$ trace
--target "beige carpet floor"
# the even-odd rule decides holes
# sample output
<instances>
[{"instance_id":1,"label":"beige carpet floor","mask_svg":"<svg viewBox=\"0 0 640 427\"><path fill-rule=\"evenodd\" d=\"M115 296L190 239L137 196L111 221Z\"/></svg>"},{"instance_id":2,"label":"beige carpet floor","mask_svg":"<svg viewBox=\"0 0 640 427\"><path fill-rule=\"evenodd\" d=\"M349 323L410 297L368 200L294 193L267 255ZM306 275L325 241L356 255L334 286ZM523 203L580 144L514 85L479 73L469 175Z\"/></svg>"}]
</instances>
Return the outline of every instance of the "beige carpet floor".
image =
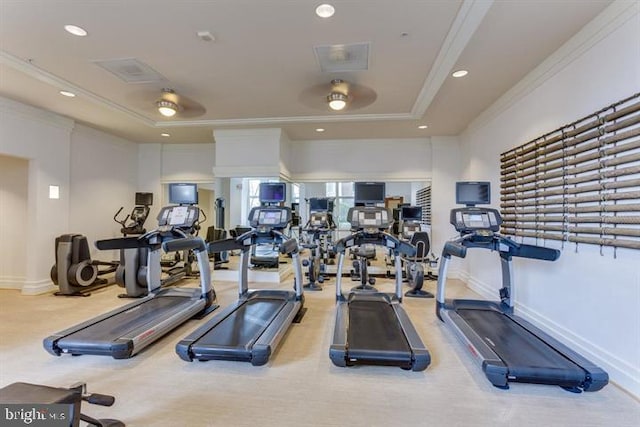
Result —
<instances>
[{"instance_id":1,"label":"beige carpet floor","mask_svg":"<svg viewBox=\"0 0 640 427\"><path fill-rule=\"evenodd\" d=\"M64 387L79 380L86 381L92 391L116 395L116 403L111 409L87 405L83 411L94 416L119 418L129 426L495 426L635 426L640 426L640 403L612 384L597 393L572 394L557 387L514 383L506 392L493 387L449 330L434 315L434 300L405 299L405 306L423 340L431 351L432 363L425 372L404 371L398 368L370 366L339 368L332 365L328 356L334 320L334 279L330 279L323 292L306 293L307 314L300 324L294 324L267 365L258 368L242 362L216 361L187 363L179 359L174 351L175 344L204 321L191 320L130 360L115 360L104 356L53 357L42 348L42 338L127 302L115 296L122 290L115 286L103 289L86 298L66 298L49 295L23 297L18 291L0 290L0 387L19 380ZM236 283L220 282L215 284L219 302L223 307L237 299ZM472 295L461 282L451 281L451 295ZM391 284L382 283L382 290L392 290ZM434 290L435 282L427 282L426 289Z\"/></svg>"}]
</instances>

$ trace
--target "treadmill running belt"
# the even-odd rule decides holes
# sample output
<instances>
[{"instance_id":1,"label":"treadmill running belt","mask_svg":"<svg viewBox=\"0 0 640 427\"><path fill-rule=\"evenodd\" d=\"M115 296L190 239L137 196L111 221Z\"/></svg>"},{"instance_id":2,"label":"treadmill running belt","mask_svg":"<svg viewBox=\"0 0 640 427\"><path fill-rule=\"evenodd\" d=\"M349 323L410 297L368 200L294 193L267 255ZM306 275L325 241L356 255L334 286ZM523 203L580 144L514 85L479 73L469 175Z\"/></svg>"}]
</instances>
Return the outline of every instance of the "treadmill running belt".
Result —
<instances>
[{"instance_id":1,"label":"treadmill running belt","mask_svg":"<svg viewBox=\"0 0 640 427\"><path fill-rule=\"evenodd\" d=\"M102 321L80 330L61 339L58 344L73 345L79 344L84 345L111 342L131 332L148 324L158 324L158 319L181 310L184 305L189 305L193 303L193 298L178 296L164 296L151 299L126 311L121 312Z\"/></svg>"},{"instance_id":2,"label":"treadmill running belt","mask_svg":"<svg viewBox=\"0 0 640 427\"><path fill-rule=\"evenodd\" d=\"M287 302L282 299L265 299L261 298L250 300L240 306L221 322L194 343L193 348L194 352L198 352L198 347L225 347L246 348L248 344L252 344L257 339L273 320Z\"/></svg>"},{"instance_id":3,"label":"treadmill running belt","mask_svg":"<svg viewBox=\"0 0 640 427\"><path fill-rule=\"evenodd\" d=\"M389 303L382 301L360 301L356 300L349 303L349 323L347 341L349 358L380 361L411 362L412 353L406 338L397 318L395 311Z\"/></svg>"},{"instance_id":4,"label":"treadmill running belt","mask_svg":"<svg viewBox=\"0 0 640 427\"><path fill-rule=\"evenodd\" d=\"M562 355L545 342L534 335L504 314L491 310L465 309L455 310L506 364L509 370L509 375L521 380L541 383L562 384L570 385L583 382L585 377L585 371Z\"/></svg>"}]
</instances>

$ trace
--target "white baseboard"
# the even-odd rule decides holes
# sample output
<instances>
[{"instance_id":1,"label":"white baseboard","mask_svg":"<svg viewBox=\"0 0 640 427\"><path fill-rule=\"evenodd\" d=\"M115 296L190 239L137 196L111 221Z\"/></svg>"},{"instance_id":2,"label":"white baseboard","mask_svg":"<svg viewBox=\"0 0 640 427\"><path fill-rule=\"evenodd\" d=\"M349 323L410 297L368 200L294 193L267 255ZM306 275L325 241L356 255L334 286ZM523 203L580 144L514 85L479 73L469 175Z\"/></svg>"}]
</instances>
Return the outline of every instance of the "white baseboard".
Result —
<instances>
[{"instance_id":1,"label":"white baseboard","mask_svg":"<svg viewBox=\"0 0 640 427\"><path fill-rule=\"evenodd\" d=\"M44 280L30 281L25 281L21 292L24 295L38 295L48 293L56 290L57 288L51 281L50 279L42 279Z\"/></svg>"},{"instance_id":2,"label":"white baseboard","mask_svg":"<svg viewBox=\"0 0 640 427\"><path fill-rule=\"evenodd\" d=\"M22 289L25 282L25 277L11 276L4 276L0 278L0 289Z\"/></svg>"},{"instance_id":3,"label":"white baseboard","mask_svg":"<svg viewBox=\"0 0 640 427\"><path fill-rule=\"evenodd\" d=\"M581 355L602 368L609 374L610 381L629 393L637 399L640 399L640 368L626 361L619 358L605 349L576 334L534 310L524 305L516 303L515 310L518 316L533 324ZM497 300L496 290L487 284L474 278L466 271L460 271L459 277L471 289L483 297L492 300Z\"/></svg>"}]
</instances>

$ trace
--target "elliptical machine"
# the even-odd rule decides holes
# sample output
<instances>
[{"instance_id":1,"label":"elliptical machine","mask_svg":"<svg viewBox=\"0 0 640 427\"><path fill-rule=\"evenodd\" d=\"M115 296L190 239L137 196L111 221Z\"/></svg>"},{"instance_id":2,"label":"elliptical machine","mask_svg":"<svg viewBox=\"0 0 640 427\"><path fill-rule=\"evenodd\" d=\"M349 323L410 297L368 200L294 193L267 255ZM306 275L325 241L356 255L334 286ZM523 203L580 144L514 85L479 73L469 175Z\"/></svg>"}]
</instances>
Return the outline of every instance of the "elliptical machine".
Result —
<instances>
[{"instance_id":1,"label":"elliptical machine","mask_svg":"<svg viewBox=\"0 0 640 427\"><path fill-rule=\"evenodd\" d=\"M118 220L118 216L124 208L123 206L117 211L113 218L115 222L121 225L121 232L125 238L129 235L140 235L146 233L144 226L150 211L150 207L153 203L153 193L144 192L136 192L135 197L135 205L131 213L126 216L123 220Z\"/></svg>"},{"instance_id":2,"label":"elliptical machine","mask_svg":"<svg viewBox=\"0 0 640 427\"><path fill-rule=\"evenodd\" d=\"M308 243L302 245L302 247L310 250L311 254L309 258L302 261L302 265L308 268L307 276L310 283L304 284L304 289L316 291L322 290L321 284L325 279L324 274L326 270L326 261L328 250L325 246L328 242L328 235L335 227L329 207L330 199L324 198L310 198L309 219L302 230L306 234Z\"/></svg>"},{"instance_id":3,"label":"elliptical machine","mask_svg":"<svg viewBox=\"0 0 640 427\"><path fill-rule=\"evenodd\" d=\"M86 236L79 234L65 234L55 238L55 262L51 269L50 276L53 283L59 287L59 291L55 292L55 296L90 296L90 291L106 287L114 282L100 277L115 272L119 264L118 262L108 262L92 260ZM100 271L99 266L107 267Z\"/></svg>"},{"instance_id":4,"label":"elliptical machine","mask_svg":"<svg viewBox=\"0 0 640 427\"><path fill-rule=\"evenodd\" d=\"M162 271L161 266L149 266L149 248L144 246L122 249L120 266L116 272L116 283L125 289L125 293L119 295L120 298L140 298L148 295L148 283L147 272L149 268L157 269L166 275L161 280L161 286L168 286L186 277L192 273L193 255L183 251L184 265ZM190 206L197 204L197 186L193 184L170 184L170 203L181 205ZM199 229L200 215L201 210L197 207L193 211L197 213L185 227L176 227L185 237L196 235ZM166 219L158 216L159 225ZM161 259L157 259L157 263L161 263Z\"/></svg>"}]
</instances>

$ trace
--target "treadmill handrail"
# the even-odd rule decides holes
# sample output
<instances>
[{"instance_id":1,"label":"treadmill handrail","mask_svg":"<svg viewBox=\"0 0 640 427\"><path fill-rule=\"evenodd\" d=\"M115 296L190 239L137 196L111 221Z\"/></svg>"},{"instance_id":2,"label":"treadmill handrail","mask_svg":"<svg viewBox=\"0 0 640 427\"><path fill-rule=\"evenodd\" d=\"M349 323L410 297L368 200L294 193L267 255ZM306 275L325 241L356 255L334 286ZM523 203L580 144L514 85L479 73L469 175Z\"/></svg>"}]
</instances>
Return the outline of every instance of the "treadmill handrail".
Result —
<instances>
[{"instance_id":1,"label":"treadmill handrail","mask_svg":"<svg viewBox=\"0 0 640 427\"><path fill-rule=\"evenodd\" d=\"M364 244L372 244L380 246L384 246L393 250L395 255L415 256L417 249L408 242L402 241L395 237L385 232L380 232L372 234L362 230L354 233L341 239L335 243L334 247L335 253L344 253L347 247L357 246L361 246Z\"/></svg>"},{"instance_id":2,"label":"treadmill handrail","mask_svg":"<svg viewBox=\"0 0 640 427\"><path fill-rule=\"evenodd\" d=\"M561 252L559 250L541 246L519 243L508 237L497 234L486 235L471 233L460 237L446 243L443 249L442 255L446 257L455 256L461 258L465 258L467 248L480 248L498 251L503 259L511 259L511 257L517 257L550 261L556 261L560 256Z\"/></svg>"},{"instance_id":3,"label":"treadmill handrail","mask_svg":"<svg viewBox=\"0 0 640 427\"><path fill-rule=\"evenodd\" d=\"M170 252L188 250L193 250L197 252L203 251L207 250L206 244L201 237L187 237L185 238L166 241L162 243L163 250L166 252Z\"/></svg>"},{"instance_id":4,"label":"treadmill handrail","mask_svg":"<svg viewBox=\"0 0 640 427\"><path fill-rule=\"evenodd\" d=\"M209 253L213 254L226 251L240 250L244 249L245 245L240 241L238 241L238 238L230 238L226 239L209 242L207 248Z\"/></svg>"}]
</instances>

